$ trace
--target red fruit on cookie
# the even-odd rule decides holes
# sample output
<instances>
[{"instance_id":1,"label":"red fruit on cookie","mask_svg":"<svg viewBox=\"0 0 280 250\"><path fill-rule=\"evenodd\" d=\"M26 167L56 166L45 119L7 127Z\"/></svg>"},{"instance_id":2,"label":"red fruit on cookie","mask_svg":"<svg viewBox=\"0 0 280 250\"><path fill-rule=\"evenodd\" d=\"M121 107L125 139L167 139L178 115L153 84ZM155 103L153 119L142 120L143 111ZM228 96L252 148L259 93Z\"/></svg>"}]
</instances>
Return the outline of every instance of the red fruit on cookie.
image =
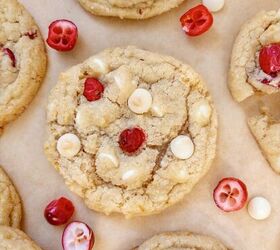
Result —
<instances>
[{"instance_id":1,"label":"red fruit on cookie","mask_svg":"<svg viewBox=\"0 0 280 250\"><path fill-rule=\"evenodd\" d=\"M213 195L214 200L217 206L222 210L226 212L230 212L239 210L244 207L245 204L247 200L248 196L246 185L240 180L232 177L228 177L230 178L225 178L220 181L217 186L214 190Z\"/></svg>"},{"instance_id":2,"label":"red fruit on cookie","mask_svg":"<svg viewBox=\"0 0 280 250\"><path fill-rule=\"evenodd\" d=\"M52 225L62 225L66 223L72 216L75 210L73 205L71 201L63 197L60 198L56 200L54 200L50 203L49 203L45 209L44 214L45 217L48 222Z\"/></svg>"},{"instance_id":3,"label":"red fruit on cookie","mask_svg":"<svg viewBox=\"0 0 280 250\"><path fill-rule=\"evenodd\" d=\"M10 59L12 63L12 66L15 67L16 67L16 59L14 53L8 48L3 48L4 55L5 53Z\"/></svg>"},{"instance_id":4,"label":"red fruit on cookie","mask_svg":"<svg viewBox=\"0 0 280 250\"><path fill-rule=\"evenodd\" d=\"M135 152L142 146L146 139L146 136L142 129L136 127L134 128L127 129L122 132L119 137L119 145L122 150L127 153L133 153Z\"/></svg>"},{"instance_id":5,"label":"red fruit on cookie","mask_svg":"<svg viewBox=\"0 0 280 250\"><path fill-rule=\"evenodd\" d=\"M82 222L75 221L67 225L65 229L64 230L62 237L62 245L64 250L91 250L94 244L94 240L95 240L93 231L92 230L88 225Z\"/></svg>"},{"instance_id":6,"label":"red fruit on cookie","mask_svg":"<svg viewBox=\"0 0 280 250\"><path fill-rule=\"evenodd\" d=\"M186 34L190 36L197 36L209 30L213 23L213 16L209 11L204 5L199 5L187 11L180 19L181 24Z\"/></svg>"},{"instance_id":7,"label":"red fruit on cookie","mask_svg":"<svg viewBox=\"0 0 280 250\"><path fill-rule=\"evenodd\" d=\"M49 31L47 41L48 45L52 48L58 51L69 51L73 49L76 43L78 36L78 31L77 27L73 22L66 20L62 19L64 20L57 20L51 23L49 27Z\"/></svg>"},{"instance_id":8,"label":"red fruit on cookie","mask_svg":"<svg viewBox=\"0 0 280 250\"><path fill-rule=\"evenodd\" d=\"M95 101L100 99L101 98L104 91L104 87L103 85L98 79L94 78L87 78L84 84L84 90L83 94L89 102L90 101Z\"/></svg>"},{"instance_id":9,"label":"red fruit on cookie","mask_svg":"<svg viewBox=\"0 0 280 250\"><path fill-rule=\"evenodd\" d=\"M259 63L262 70L267 74L271 74L275 73L280 72L280 44L272 44L263 47L260 52L259 59Z\"/></svg>"}]
</instances>

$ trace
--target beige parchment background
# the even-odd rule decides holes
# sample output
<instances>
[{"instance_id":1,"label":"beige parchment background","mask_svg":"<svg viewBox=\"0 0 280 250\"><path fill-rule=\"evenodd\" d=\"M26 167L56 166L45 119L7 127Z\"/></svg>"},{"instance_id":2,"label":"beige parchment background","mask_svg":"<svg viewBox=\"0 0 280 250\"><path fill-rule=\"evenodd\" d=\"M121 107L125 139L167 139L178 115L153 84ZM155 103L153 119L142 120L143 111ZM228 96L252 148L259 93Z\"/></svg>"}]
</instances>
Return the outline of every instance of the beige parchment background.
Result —
<instances>
[{"instance_id":1,"label":"beige parchment background","mask_svg":"<svg viewBox=\"0 0 280 250\"><path fill-rule=\"evenodd\" d=\"M280 250L280 178L270 169L247 128L244 109L233 101L227 88L227 73L232 45L241 24L258 11L280 8L280 0L226 0L225 9L215 15L215 24L211 31L201 37L188 39L180 29L179 18L188 9L198 4L199 0L188 0L178 8L160 16L144 21L128 21L112 18L94 17L83 10L75 0L20 0L35 18L41 28L42 33L46 38L48 24L55 19L66 18L76 22L80 32L79 43L73 52L62 54L48 48L49 64L47 76L37 96L27 111L18 119L6 128L0 140L0 163L10 175L18 188L24 204L24 230L45 250L62 250L60 240L63 227L51 227L43 217L43 210L48 202L62 195L68 197L74 202L76 209L75 219L85 221L94 229L96 237L95 250L128 250L155 234L163 231L180 230L189 230L210 235L216 237L233 249L243 250ZM204 77L213 96L219 115L219 135L217 157L211 169L207 175L182 202L159 215L128 220L119 215L105 216L89 210L77 196L68 191L61 177L47 161L43 152L43 145L45 133L45 110L49 90L55 85L59 73L71 66L79 63L88 57L108 47L130 45L173 56L191 65ZM242 179L247 185L250 197L263 194L272 204L272 214L270 218L261 222L255 221L249 217L246 209L230 214L223 213L214 204L212 197L212 190L220 179L227 176L234 176Z\"/></svg>"}]
</instances>

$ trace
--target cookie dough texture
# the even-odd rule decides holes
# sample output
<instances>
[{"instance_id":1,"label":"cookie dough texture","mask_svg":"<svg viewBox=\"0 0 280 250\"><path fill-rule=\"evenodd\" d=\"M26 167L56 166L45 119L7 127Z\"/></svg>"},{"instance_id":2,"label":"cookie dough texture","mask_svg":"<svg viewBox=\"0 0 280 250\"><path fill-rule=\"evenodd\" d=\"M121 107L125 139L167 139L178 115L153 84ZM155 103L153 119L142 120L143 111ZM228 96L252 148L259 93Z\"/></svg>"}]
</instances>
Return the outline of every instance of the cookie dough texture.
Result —
<instances>
[{"instance_id":1,"label":"cookie dough texture","mask_svg":"<svg viewBox=\"0 0 280 250\"><path fill-rule=\"evenodd\" d=\"M266 77L270 77L261 70L258 62L259 52L262 46L274 43L280 43L280 10L278 11L264 11L258 14L253 18L245 23L242 27L237 37L233 48L230 68L229 77L229 87L233 96L236 101L240 102L257 93L267 94L271 94L279 91L279 89L260 82ZM280 77L273 80L277 85L280 81Z\"/></svg>"},{"instance_id":2,"label":"cookie dough texture","mask_svg":"<svg viewBox=\"0 0 280 250\"><path fill-rule=\"evenodd\" d=\"M217 116L211 98L201 77L190 67L170 57L160 55L132 47L108 49L61 74L57 84L52 91L49 98L47 122L48 132L47 141L45 145L45 152L50 161L64 178L70 189L82 197L89 208L108 214L115 212L122 213L127 217L147 215L157 213L181 200L205 174L208 170L215 155L217 131ZM128 127L141 127L147 135L146 145L137 154L129 155L124 154L119 147L118 142L119 134ZM137 87L147 89L153 96L152 110L140 116L134 113L127 107L127 101L129 97ZM187 160L179 160L171 153L170 143L177 135L188 135L192 140L195 146L194 154ZM66 133L72 133L79 137L82 147L78 154L71 158L64 157L59 154L56 147L58 139ZM87 77L97 77L105 85L105 91L103 96L100 100L93 102L88 102L83 95L84 82ZM206 114L200 115L201 108L210 111Z\"/></svg>"},{"instance_id":3,"label":"cookie dough texture","mask_svg":"<svg viewBox=\"0 0 280 250\"><path fill-rule=\"evenodd\" d=\"M30 15L22 5L15 0L0 0L0 129L6 124L14 119L24 111L35 95L41 83L46 71L46 61L47 63L45 48L39 29ZM12 51L15 57L15 66L8 54L4 52L6 48Z\"/></svg>"},{"instance_id":4,"label":"cookie dough texture","mask_svg":"<svg viewBox=\"0 0 280 250\"><path fill-rule=\"evenodd\" d=\"M20 231L20 230L5 226L0 226L0 249L3 250L41 250L41 248L36 245L24 232Z\"/></svg>"},{"instance_id":5,"label":"cookie dough texture","mask_svg":"<svg viewBox=\"0 0 280 250\"><path fill-rule=\"evenodd\" d=\"M164 233L157 235L146 241L141 245L132 250L193 250L197 249L206 250L228 250L225 246L217 240L211 237L206 236L192 233L188 232L172 232L168 233Z\"/></svg>"},{"instance_id":6,"label":"cookie dough texture","mask_svg":"<svg viewBox=\"0 0 280 250\"><path fill-rule=\"evenodd\" d=\"M20 199L18 194L14 186L9 178L1 167L0 168L0 225L4 225L13 227L18 228L20 227L22 215L22 208Z\"/></svg>"},{"instance_id":7,"label":"cookie dough texture","mask_svg":"<svg viewBox=\"0 0 280 250\"><path fill-rule=\"evenodd\" d=\"M259 145L264 155L270 164L273 169L280 175L280 123L275 121L268 115L263 114L263 115L256 116L249 119L248 123L252 133Z\"/></svg>"},{"instance_id":8,"label":"cookie dough texture","mask_svg":"<svg viewBox=\"0 0 280 250\"><path fill-rule=\"evenodd\" d=\"M159 15L171 9L176 7L185 0L129 0L131 1L125 0L78 0L83 7L90 12L96 15L107 16L116 16L121 18L136 19L142 19L149 18L154 16Z\"/></svg>"}]
</instances>

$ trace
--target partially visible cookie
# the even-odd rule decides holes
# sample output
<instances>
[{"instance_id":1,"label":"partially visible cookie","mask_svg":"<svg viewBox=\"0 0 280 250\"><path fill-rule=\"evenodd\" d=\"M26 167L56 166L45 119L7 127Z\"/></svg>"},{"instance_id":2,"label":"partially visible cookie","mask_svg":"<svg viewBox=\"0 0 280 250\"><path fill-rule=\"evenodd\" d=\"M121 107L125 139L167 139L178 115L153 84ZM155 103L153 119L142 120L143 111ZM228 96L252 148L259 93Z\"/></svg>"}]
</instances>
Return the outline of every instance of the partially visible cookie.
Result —
<instances>
[{"instance_id":1,"label":"partially visible cookie","mask_svg":"<svg viewBox=\"0 0 280 250\"><path fill-rule=\"evenodd\" d=\"M171 57L157 54L132 47L108 49L98 54L62 73L49 98L47 122L48 134L45 150L47 157L63 177L70 189L82 197L85 201L89 208L108 214L116 212L121 213L128 217L148 215L158 213L181 200L208 171L215 156L217 132L217 117L214 105L211 97L202 78L189 66Z\"/></svg>"},{"instance_id":2,"label":"partially visible cookie","mask_svg":"<svg viewBox=\"0 0 280 250\"><path fill-rule=\"evenodd\" d=\"M211 237L192 233L188 232L172 232L168 233L164 233L157 235L146 241L141 245L132 250L193 250L197 249L206 250L228 250L225 246L217 240Z\"/></svg>"},{"instance_id":3,"label":"partially visible cookie","mask_svg":"<svg viewBox=\"0 0 280 250\"><path fill-rule=\"evenodd\" d=\"M272 167L276 172L280 174L280 122L277 122L272 118L269 115L264 114L257 116L255 116L249 119L248 123L252 133L259 145L264 155Z\"/></svg>"},{"instance_id":4,"label":"partially visible cookie","mask_svg":"<svg viewBox=\"0 0 280 250\"><path fill-rule=\"evenodd\" d=\"M273 74L265 73L261 67L259 62L260 52L264 46L280 43L280 10L278 11L264 11L258 14L253 18L245 23L242 27L237 37L233 48L230 68L229 77L229 87L233 96L236 101L240 102L257 93L267 94L271 94L279 91L280 83L280 73Z\"/></svg>"},{"instance_id":5,"label":"partially visible cookie","mask_svg":"<svg viewBox=\"0 0 280 250\"><path fill-rule=\"evenodd\" d=\"M0 0L0 130L4 125L13 120L24 111L35 95L42 81L45 74L47 61L44 43L39 30L33 19L23 6L16 0Z\"/></svg>"},{"instance_id":6,"label":"partially visible cookie","mask_svg":"<svg viewBox=\"0 0 280 250\"><path fill-rule=\"evenodd\" d=\"M22 207L20 199L18 194L14 186L9 178L1 167L0 168L0 221L0 225L4 225L13 227L18 228L20 227L22 215Z\"/></svg>"},{"instance_id":7,"label":"partially visible cookie","mask_svg":"<svg viewBox=\"0 0 280 250\"><path fill-rule=\"evenodd\" d=\"M83 7L87 10L93 14L97 15L106 16L116 16L121 18L136 19L143 19L152 17L160 14L180 5L184 0L128 0L130 1L124 0L78 0Z\"/></svg>"},{"instance_id":8,"label":"partially visible cookie","mask_svg":"<svg viewBox=\"0 0 280 250\"><path fill-rule=\"evenodd\" d=\"M41 250L41 248L36 245L24 232L20 231L20 230L5 226L0 226L0 249L3 250Z\"/></svg>"}]
</instances>

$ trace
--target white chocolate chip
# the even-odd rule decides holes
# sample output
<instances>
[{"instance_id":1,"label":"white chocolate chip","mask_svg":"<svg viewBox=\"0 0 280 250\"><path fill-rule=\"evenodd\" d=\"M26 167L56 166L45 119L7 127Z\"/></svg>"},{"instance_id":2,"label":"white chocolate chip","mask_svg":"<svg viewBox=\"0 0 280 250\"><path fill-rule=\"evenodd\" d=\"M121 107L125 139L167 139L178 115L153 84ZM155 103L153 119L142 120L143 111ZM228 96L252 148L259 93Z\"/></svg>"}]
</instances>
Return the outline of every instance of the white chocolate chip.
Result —
<instances>
[{"instance_id":1,"label":"white chocolate chip","mask_svg":"<svg viewBox=\"0 0 280 250\"><path fill-rule=\"evenodd\" d=\"M164 116L164 112L163 110L159 105L153 104L151 108L152 115L158 117L162 117Z\"/></svg>"},{"instance_id":2,"label":"white chocolate chip","mask_svg":"<svg viewBox=\"0 0 280 250\"><path fill-rule=\"evenodd\" d=\"M112 73L113 79L113 81L117 86L119 90L117 102L121 104L127 102L128 97L130 96L132 92L136 89L137 85L136 81L134 80L132 75L128 67L124 66L123 66L119 68L119 69Z\"/></svg>"},{"instance_id":3,"label":"white chocolate chip","mask_svg":"<svg viewBox=\"0 0 280 250\"><path fill-rule=\"evenodd\" d=\"M180 159L186 159L190 158L193 154L194 150L194 145L190 137L184 135L180 135L178 136L172 140L171 145L171 150L172 152L175 156L176 157Z\"/></svg>"},{"instance_id":4,"label":"white chocolate chip","mask_svg":"<svg viewBox=\"0 0 280 250\"><path fill-rule=\"evenodd\" d=\"M103 59L96 57L95 57L91 60L90 64L93 69L97 74L97 76L103 75L109 72L109 68L107 64Z\"/></svg>"},{"instance_id":5,"label":"white chocolate chip","mask_svg":"<svg viewBox=\"0 0 280 250\"><path fill-rule=\"evenodd\" d=\"M122 175L122 179L123 181L127 181L133 179L137 176L137 172L136 169L132 169L125 171Z\"/></svg>"},{"instance_id":6,"label":"white chocolate chip","mask_svg":"<svg viewBox=\"0 0 280 250\"><path fill-rule=\"evenodd\" d=\"M202 1L204 6L206 6L209 10L209 11L213 12L217 12L221 10L224 6L225 2L225 0L204 0Z\"/></svg>"},{"instance_id":7,"label":"white chocolate chip","mask_svg":"<svg viewBox=\"0 0 280 250\"><path fill-rule=\"evenodd\" d=\"M195 104L193 110L193 115L194 119L199 125L204 126L208 124L209 123L212 112L212 109L208 102L209 101L204 100Z\"/></svg>"},{"instance_id":8,"label":"white chocolate chip","mask_svg":"<svg viewBox=\"0 0 280 250\"><path fill-rule=\"evenodd\" d=\"M81 148L81 144L80 140L76 135L71 133L68 133L63 135L58 139L57 144L57 149L61 156L68 158L71 158L75 156L79 152Z\"/></svg>"},{"instance_id":9,"label":"white chocolate chip","mask_svg":"<svg viewBox=\"0 0 280 250\"><path fill-rule=\"evenodd\" d=\"M140 88L139 88L135 90L129 98L128 101L128 106L131 111L137 114L142 114L149 111L152 105L152 96L148 90Z\"/></svg>"},{"instance_id":10,"label":"white chocolate chip","mask_svg":"<svg viewBox=\"0 0 280 250\"><path fill-rule=\"evenodd\" d=\"M104 160L108 160L113 163L114 166L117 167L119 166L119 160L116 155L113 151L109 152L102 152L99 154L99 158Z\"/></svg>"},{"instance_id":11,"label":"white chocolate chip","mask_svg":"<svg viewBox=\"0 0 280 250\"><path fill-rule=\"evenodd\" d=\"M248 205L248 212L252 218L256 219L257 220L263 220L269 217L271 212L271 206L267 199L266 199L262 197L256 197L252 199L251 199Z\"/></svg>"}]
</instances>

